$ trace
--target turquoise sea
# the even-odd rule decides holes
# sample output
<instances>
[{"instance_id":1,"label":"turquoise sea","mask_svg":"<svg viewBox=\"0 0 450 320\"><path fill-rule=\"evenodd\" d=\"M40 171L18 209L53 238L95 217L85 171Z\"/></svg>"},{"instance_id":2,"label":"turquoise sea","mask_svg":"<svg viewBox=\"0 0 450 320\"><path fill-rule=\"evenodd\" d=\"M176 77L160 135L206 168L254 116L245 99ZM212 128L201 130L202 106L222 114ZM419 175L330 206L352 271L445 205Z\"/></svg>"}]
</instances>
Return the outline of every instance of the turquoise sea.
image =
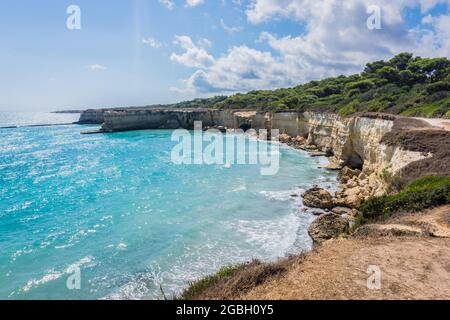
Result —
<instances>
[{"instance_id":1,"label":"turquoise sea","mask_svg":"<svg viewBox=\"0 0 450 320\"><path fill-rule=\"evenodd\" d=\"M315 217L301 204L301 198L291 196L315 184L321 184L332 187L334 175L318 167L318 159L309 158L305 153L285 147L280 148L281 161L279 173L274 176L262 176L258 165L225 166L221 165L176 165L171 162L171 150L177 143L171 141L171 131L142 131L93 135L80 135L80 131L97 127L93 126L66 125L61 126L0 129L0 299L163 299L160 287L169 298L195 279L214 272L226 265L256 259L269 260L310 249L312 245L306 229ZM0 126L49 123L49 114L0 114ZM68 289L67 282L75 269L80 271L80 289ZM78 115L57 115L58 119L52 118L51 123L63 123L75 121Z\"/></svg>"}]
</instances>

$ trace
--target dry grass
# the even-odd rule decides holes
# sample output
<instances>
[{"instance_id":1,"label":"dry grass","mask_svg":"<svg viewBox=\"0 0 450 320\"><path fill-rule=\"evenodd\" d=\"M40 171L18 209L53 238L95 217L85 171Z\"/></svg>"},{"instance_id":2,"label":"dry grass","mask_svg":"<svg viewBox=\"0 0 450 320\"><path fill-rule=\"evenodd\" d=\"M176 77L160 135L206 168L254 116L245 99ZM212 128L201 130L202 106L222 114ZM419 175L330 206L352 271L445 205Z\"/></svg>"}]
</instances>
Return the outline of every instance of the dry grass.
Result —
<instances>
[{"instance_id":1,"label":"dry grass","mask_svg":"<svg viewBox=\"0 0 450 320\"><path fill-rule=\"evenodd\" d=\"M358 299L450 299L450 231L448 224L450 217L450 206L444 206L423 213L396 215L382 224L385 228L403 226L413 226L427 231L421 237L397 236L381 236L377 234L368 234L363 237L349 237L327 242L322 246L307 254L267 264L256 261L236 269L232 275L220 279L192 297L193 299L226 300L232 299L253 300L263 299L274 300ZM367 289L368 269L371 265L379 266L382 273L382 287L379 291Z\"/></svg>"},{"instance_id":2,"label":"dry grass","mask_svg":"<svg viewBox=\"0 0 450 320\"><path fill-rule=\"evenodd\" d=\"M233 300L243 295L266 282L267 280L276 278L288 272L292 266L299 264L303 260L303 256L296 256L283 259L274 263L264 263L256 260L249 263L232 268L229 273L220 275L221 271L217 274L207 278L199 280L199 282L193 283L182 295L179 299L190 300ZM201 285L206 279L207 285Z\"/></svg>"}]
</instances>

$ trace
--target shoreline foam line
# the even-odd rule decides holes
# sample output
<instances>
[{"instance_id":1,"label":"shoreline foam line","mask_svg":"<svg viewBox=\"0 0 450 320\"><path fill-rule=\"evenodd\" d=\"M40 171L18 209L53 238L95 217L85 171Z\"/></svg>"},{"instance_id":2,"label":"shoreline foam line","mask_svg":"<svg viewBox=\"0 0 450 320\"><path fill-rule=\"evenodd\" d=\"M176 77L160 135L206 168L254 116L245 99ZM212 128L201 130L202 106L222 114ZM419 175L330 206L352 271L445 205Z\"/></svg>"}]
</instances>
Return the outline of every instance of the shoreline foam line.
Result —
<instances>
[{"instance_id":1,"label":"shoreline foam line","mask_svg":"<svg viewBox=\"0 0 450 320\"><path fill-rule=\"evenodd\" d=\"M70 123L52 124L42 124L28 125L6 126L0 127L0 129L14 129L22 128L41 127L45 127L58 126L62 126L73 125L80 124L77 122L74 122Z\"/></svg>"}]
</instances>

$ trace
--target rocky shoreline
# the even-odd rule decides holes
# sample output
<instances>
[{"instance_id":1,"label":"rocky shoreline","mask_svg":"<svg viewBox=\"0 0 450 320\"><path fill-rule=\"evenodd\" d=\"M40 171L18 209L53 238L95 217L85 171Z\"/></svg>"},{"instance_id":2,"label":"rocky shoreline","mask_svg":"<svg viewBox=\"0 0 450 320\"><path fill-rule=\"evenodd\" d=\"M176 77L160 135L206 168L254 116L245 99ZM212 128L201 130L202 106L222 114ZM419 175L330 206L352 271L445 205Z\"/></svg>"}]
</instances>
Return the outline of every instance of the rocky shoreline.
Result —
<instances>
[{"instance_id":1,"label":"rocky shoreline","mask_svg":"<svg viewBox=\"0 0 450 320\"><path fill-rule=\"evenodd\" d=\"M450 124L442 120L437 127L431 121L376 113L357 114L347 117L342 117L332 113L294 112L270 113L253 111L197 109L195 110L131 110L91 112L82 116L86 123L102 121L102 132L109 132L142 129L161 129L192 128L194 121L202 120L205 127L216 128L222 131L229 129L265 129L269 132L276 128L281 133L279 141L293 148L305 151L312 157L328 157L329 163L323 169L338 171L337 181L339 185L337 191L328 190L315 186L301 195L303 202L317 217L309 227L308 232L314 243L314 249L308 257L315 257L320 247L333 252L332 259L340 259L333 251L334 241L339 245L341 240L345 239L345 250L352 252L352 243L361 244L349 235L357 219L361 205L369 199L385 195L392 191L391 187L428 175L450 175L450 131L444 127ZM294 262L296 267L304 260L304 254L286 262L270 264L253 264L241 266L235 275L224 280L215 293L196 296L214 298L221 297L222 286L241 281L247 282L255 277L247 275L258 271L265 280L265 273L281 266L286 273ZM372 235L381 234L411 234L410 226L402 225L392 229L392 226L360 229ZM240 289L235 288L230 291L231 297L238 296ZM284 289L274 284L277 291ZM401 242L396 250L401 250ZM427 234L421 231L417 234ZM322 262L326 266L326 260Z\"/></svg>"},{"instance_id":2,"label":"rocky shoreline","mask_svg":"<svg viewBox=\"0 0 450 320\"><path fill-rule=\"evenodd\" d=\"M441 158L446 157L439 148L431 149L426 147L427 136L433 137L442 130L422 120L378 113L365 113L344 117L331 113L297 112L282 112L276 113L246 110L193 109L159 108L134 108L130 109L115 109L87 110L81 114L79 123L101 124L101 130L87 133L107 132L147 129L193 129L195 121L202 121L204 127L217 128L222 131L229 129L264 129L270 132L276 128L280 133L279 141L297 149L307 151L311 157L328 157L329 163L324 169L339 171L338 179L339 189L332 194L326 190L315 188L306 192L303 197L306 206L325 210L326 215L312 224L310 233L315 243L320 243L326 238L333 238L338 230L351 228L360 207L367 199L386 194L395 177L402 176L401 172L410 172L424 166L430 171L430 162L436 153ZM413 141L405 146L405 137L417 135L418 130L422 130L421 138L425 147L415 149ZM324 231L320 231L321 220L330 235L326 237ZM446 142L448 130L440 139ZM346 220L346 228L342 228L342 220Z\"/></svg>"},{"instance_id":3,"label":"rocky shoreline","mask_svg":"<svg viewBox=\"0 0 450 320\"><path fill-rule=\"evenodd\" d=\"M440 163L442 158L448 162L449 154L448 142L450 134L441 127L434 127L422 120L381 114L367 114L361 116L382 121L378 123L386 125L385 121L390 122L389 129L380 134L372 136L372 143L381 146L376 149L379 153L369 152L370 158L362 158L361 165L353 166L345 165L342 154L337 156L332 144L317 144L313 142L319 140L285 134L280 135L280 141L294 148L306 151L312 156L327 156L331 163L325 169L339 171L338 178L338 191L333 194L329 191L316 186L302 195L305 206L326 211L316 219L309 228L309 234L313 240L315 245L321 244L325 241L336 238L352 229L362 204L369 199L387 194L395 184L408 181L413 174L415 178L428 174L438 174L449 175L449 170ZM422 140L405 146L405 141L409 141L408 137L417 135L419 132ZM430 147L434 144L430 140L437 140L436 136L440 138L441 149ZM420 154L414 152L420 144L427 145ZM403 143L391 143L398 136ZM422 168L426 166L425 170L418 172L414 168ZM394 148L393 150L386 152L388 147ZM375 158L385 158L385 162ZM393 156L396 152L400 156ZM448 143L443 143L443 138ZM437 158L433 163L433 158Z\"/></svg>"},{"instance_id":4,"label":"rocky shoreline","mask_svg":"<svg viewBox=\"0 0 450 320\"><path fill-rule=\"evenodd\" d=\"M315 245L319 245L325 241L338 237L351 228L354 224L354 220L359 213L357 209L359 204L365 200L361 197L358 197L363 191L355 192L356 199L345 197L348 188L358 186L357 180L362 174L361 170L346 167L339 169L328 165L325 169L330 170L339 170L337 181L339 184L339 189L334 195L326 189L315 186L301 195L303 199L303 204L307 207L322 210L315 213L318 217L309 227L308 232ZM330 150L324 152L319 150L317 146L307 144L307 140L302 137L292 137L286 134L282 134L279 141L295 149L306 151L311 157L332 157L334 153ZM347 184L351 181L350 185Z\"/></svg>"}]
</instances>

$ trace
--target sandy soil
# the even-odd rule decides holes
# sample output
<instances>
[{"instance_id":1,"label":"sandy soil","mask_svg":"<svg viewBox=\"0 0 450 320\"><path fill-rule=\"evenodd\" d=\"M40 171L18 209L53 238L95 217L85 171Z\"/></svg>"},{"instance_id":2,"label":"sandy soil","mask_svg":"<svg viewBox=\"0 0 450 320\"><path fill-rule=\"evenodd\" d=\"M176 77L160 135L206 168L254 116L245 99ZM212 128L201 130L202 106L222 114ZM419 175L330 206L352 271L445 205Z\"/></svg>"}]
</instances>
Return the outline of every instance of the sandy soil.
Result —
<instances>
[{"instance_id":1,"label":"sandy soil","mask_svg":"<svg viewBox=\"0 0 450 320\"><path fill-rule=\"evenodd\" d=\"M318 251L308 256L304 262L293 268L283 276L269 281L240 297L242 299L285 299L292 300L315 299L450 299L450 256L449 251L450 239L437 239L429 238L421 240L408 238L398 239L384 238L386 239L369 239L361 240L357 239L339 240L325 246ZM368 290L367 282L370 275L367 271L370 266L377 266L381 272L381 290Z\"/></svg>"},{"instance_id":2,"label":"sandy soil","mask_svg":"<svg viewBox=\"0 0 450 320\"><path fill-rule=\"evenodd\" d=\"M326 243L323 247L308 255L304 261L294 266L285 274L270 280L239 297L243 299L288 299L292 300L305 299L450 299L450 206L446 206L421 214L397 216L382 224L383 228L403 226L405 228L419 228L432 231L430 236L412 237L373 237L341 239ZM381 271L381 290L370 290L367 286L367 281L370 275L368 271L369 266L377 266Z\"/></svg>"},{"instance_id":3,"label":"sandy soil","mask_svg":"<svg viewBox=\"0 0 450 320\"><path fill-rule=\"evenodd\" d=\"M312 252L270 264L251 264L247 267L243 267L231 276L223 279L207 288L194 297L195 299L295 300L338 299L342 300L381 299L391 300L404 299L450 299L450 205L415 214L399 214L382 223L366 226L365 230L352 236L329 241ZM368 280L374 274L368 269L374 266L381 272L380 287L375 289L369 289Z\"/></svg>"},{"instance_id":4,"label":"sandy soil","mask_svg":"<svg viewBox=\"0 0 450 320\"><path fill-rule=\"evenodd\" d=\"M414 118L416 119L424 121L428 123L433 126L441 129L450 130L450 119L429 118L428 118Z\"/></svg>"}]
</instances>

